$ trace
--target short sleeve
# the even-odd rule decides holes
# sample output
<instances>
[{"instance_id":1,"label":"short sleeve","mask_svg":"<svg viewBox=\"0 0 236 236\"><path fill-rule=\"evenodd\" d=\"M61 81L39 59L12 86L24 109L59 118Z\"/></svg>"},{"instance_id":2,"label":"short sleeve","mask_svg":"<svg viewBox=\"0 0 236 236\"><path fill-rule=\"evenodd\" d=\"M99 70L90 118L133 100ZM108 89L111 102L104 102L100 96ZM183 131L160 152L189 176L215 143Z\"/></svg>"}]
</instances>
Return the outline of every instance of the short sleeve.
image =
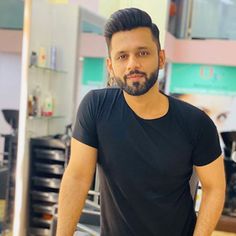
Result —
<instances>
[{"instance_id":1,"label":"short sleeve","mask_svg":"<svg viewBox=\"0 0 236 236\"><path fill-rule=\"evenodd\" d=\"M221 154L221 150L218 133L217 129L215 125L211 119L204 113L202 113L202 116L199 121L199 129L193 151L192 156L193 160L193 164L197 166L201 166L206 165L217 159Z\"/></svg>"},{"instance_id":2,"label":"short sleeve","mask_svg":"<svg viewBox=\"0 0 236 236\"><path fill-rule=\"evenodd\" d=\"M80 104L78 109L76 119L73 130L72 137L83 143L96 148L98 147L97 133L96 128L96 118L95 116L96 112L96 108L94 100L94 96L93 91L90 91L89 93L85 95Z\"/></svg>"}]
</instances>

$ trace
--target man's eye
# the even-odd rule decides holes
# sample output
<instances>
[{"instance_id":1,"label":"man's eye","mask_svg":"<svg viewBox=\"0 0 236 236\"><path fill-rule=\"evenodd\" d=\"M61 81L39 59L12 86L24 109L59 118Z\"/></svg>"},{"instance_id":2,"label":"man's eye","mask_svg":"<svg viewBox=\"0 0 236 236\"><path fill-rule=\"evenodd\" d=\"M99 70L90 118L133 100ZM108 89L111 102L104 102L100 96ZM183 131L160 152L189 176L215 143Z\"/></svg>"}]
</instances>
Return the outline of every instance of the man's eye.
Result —
<instances>
[{"instance_id":1,"label":"man's eye","mask_svg":"<svg viewBox=\"0 0 236 236\"><path fill-rule=\"evenodd\" d=\"M145 56L149 55L149 52L147 51L140 51L139 54L141 56Z\"/></svg>"},{"instance_id":2,"label":"man's eye","mask_svg":"<svg viewBox=\"0 0 236 236\"><path fill-rule=\"evenodd\" d=\"M125 54L118 56L117 60L118 59L119 60L123 60L127 58L127 55Z\"/></svg>"}]
</instances>

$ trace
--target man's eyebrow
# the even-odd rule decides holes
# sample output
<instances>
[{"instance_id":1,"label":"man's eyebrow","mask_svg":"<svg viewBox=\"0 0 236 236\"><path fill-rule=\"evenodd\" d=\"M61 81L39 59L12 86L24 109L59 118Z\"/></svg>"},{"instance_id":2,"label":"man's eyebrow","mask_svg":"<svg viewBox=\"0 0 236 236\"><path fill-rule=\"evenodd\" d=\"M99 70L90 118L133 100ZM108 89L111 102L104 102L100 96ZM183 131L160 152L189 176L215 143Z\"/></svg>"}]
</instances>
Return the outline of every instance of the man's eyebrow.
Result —
<instances>
[{"instance_id":1,"label":"man's eyebrow","mask_svg":"<svg viewBox=\"0 0 236 236\"><path fill-rule=\"evenodd\" d=\"M117 55L127 53L127 51L119 51L114 55Z\"/></svg>"},{"instance_id":2,"label":"man's eyebrow","mask_svg":"<svg viewBox=\"0 0 236 236\"><path fill-rule=\"evenodd\" d=\"M141 49L150 49L146 46L144 46L136 48L140 50Z\"/></svg>"},{"instance_id":3,"label":"man's eyebrow","mask_svg":"<svg viewBox=\"0 0 236 236\"><path fill-rule=\"evenodd\" d=\"M122 51L118 51L115 55L118 55L127 53L127 51L123 50ZM149 49L149 48L145 46L142 46L135 49L138 50Z\"/></svg>"}]
</instances>

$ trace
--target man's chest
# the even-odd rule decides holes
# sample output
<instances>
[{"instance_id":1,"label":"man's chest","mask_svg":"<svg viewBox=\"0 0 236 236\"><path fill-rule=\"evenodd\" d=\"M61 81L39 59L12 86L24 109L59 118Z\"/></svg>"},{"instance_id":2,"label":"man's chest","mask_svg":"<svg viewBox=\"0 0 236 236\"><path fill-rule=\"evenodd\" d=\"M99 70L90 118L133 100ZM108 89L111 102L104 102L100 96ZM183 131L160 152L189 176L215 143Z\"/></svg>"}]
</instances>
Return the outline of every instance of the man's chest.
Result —
<instances>
[{"instance_id":1,"label":"man's chest","mask_svg":"<svg viewBox=\"0 0 236 236\"><path fill-rule=\"evenodd\" d=\"M161 185L164 179L168 182L173 183L184 176L188 176L192 169L192 162L191 157L192 147L189 143L186 137L176 125L171 122L162 122L148 123L146 124L137 119L128 119L127 121L123 122L118 119L115 119L109 122L100 122L97 127L99 146L99 157L98 161L104 171L116 179L125 183L132 182L149 185L153 183Z\"/></svg>"}]
</instances>

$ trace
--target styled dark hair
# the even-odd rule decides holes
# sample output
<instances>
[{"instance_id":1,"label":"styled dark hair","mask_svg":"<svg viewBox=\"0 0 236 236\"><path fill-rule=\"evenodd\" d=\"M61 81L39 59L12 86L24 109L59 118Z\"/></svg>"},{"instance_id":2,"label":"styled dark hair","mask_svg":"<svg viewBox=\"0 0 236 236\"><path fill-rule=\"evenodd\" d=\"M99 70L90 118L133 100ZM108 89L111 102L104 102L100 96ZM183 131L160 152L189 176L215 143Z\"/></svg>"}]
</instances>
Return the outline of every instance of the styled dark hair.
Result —
<instances>
[{"instance_id":1,"label":"styled dark hair","mask_svg":"<svg viewBox=\"0 0 236 236\"><path fill-rule=\"evenodd\" d=\"M152 20L148 13L144 11L137 8L126 8L117 11L112 14L108 20L105 26L104 34L108 48L109 50L110 48L111 39L113 35L113 34L117 32L131 30L140 27L147 27L151 30L153 38L157 45L159 51L160 47L159 34L159 30L156 24L152 23Z\"/></svg>"}]
</instances>

